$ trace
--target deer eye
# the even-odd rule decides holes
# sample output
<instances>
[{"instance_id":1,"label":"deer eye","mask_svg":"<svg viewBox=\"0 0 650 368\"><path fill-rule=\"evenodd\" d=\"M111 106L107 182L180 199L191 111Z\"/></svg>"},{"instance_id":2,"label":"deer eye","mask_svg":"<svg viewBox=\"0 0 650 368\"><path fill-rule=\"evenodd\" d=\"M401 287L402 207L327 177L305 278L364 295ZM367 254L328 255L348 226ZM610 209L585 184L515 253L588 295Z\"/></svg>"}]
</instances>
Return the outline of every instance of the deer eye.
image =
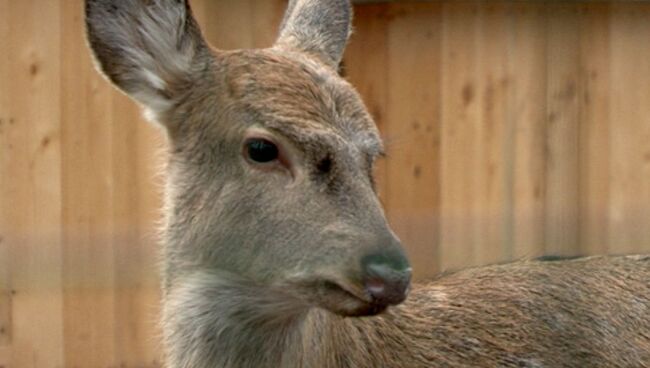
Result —
<instances>
[{"instance_id":1,"label":"deer eye","mask_svg":"<svg viewBox=\"0 0 650 368\"><path fill-rule=\"evenodd\" d=\"M255 162L260 163L267 163L278 159L279 155L279 151L277 146L272 142L268 140L260 138L251 138L245 141L245 151L249 159Z\"/></svg>"}]
</instances>

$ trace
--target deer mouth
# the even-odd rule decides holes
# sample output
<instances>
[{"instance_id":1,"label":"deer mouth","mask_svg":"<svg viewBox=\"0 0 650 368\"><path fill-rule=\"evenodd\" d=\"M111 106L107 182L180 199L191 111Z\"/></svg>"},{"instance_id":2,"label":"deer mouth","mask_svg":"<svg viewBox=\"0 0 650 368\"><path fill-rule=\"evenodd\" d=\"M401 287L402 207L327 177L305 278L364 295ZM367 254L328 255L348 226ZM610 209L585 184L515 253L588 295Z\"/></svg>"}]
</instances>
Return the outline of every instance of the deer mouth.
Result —
<instances>
[{"instance_id":1,"label":"deer mouth","mask_svg":"<svg viewBox=\"0 0 650 368\"><path fill-rule=\"evenodd\" d=\"M382 313L388 306L373 302L373 299L366 293L349 286L345 287L342 283L326 280L321 283L320 289L324 298L321 301L320 306L336 314L343 316L350 317L373 316Z\"/></svg>"},{"instance_id":2,"label":"deer mouth","mask_svg":"<svg viewBox=\"0 0 650 368\"><path fill-rule=\"evenodd\" d=\"M330 278L316 278L316 279L293 281L291 286L292 294L296 297L305 301L311 306L324 309L341 316L348 317L352 317L371 316L379 314L387 308L387 305L383 303L377 303L360 285L355 287L356 283Z\"/></svg>"}]
</instances>

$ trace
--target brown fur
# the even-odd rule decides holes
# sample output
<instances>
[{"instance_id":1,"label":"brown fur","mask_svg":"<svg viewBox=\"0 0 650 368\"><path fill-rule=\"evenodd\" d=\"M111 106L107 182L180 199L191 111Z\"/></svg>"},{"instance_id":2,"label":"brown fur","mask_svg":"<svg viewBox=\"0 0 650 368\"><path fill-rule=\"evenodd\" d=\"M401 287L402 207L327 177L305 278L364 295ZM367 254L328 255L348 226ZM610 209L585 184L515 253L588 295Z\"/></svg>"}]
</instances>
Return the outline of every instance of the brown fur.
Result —
<instances>
[{"instance_id":1,"label":"brown fur","mask_svg":"<svg viewBox=\"0 0 650 368\"><path fill-rule=\"evenodd\" d=\"M356 92L336 71L349 33L351 10L348 0L291 0L276 45L269 49L226 52L208 49L184 0L85 0L88 38L101 71L119 88L147 108L151 117L165 128L170 141L163 252L163 328L169 368L246 367L531 367L650 367L649 258L639 257L602 257L552 262L523 262L465 270L414 287L407 301L399 305L411 273L402 248L390 229L373 188L372 163L383 150L377 129ZM277 159L265 164L247 158L246 143L250 137L272 141L282 153Z\"/></svg>"}]
</instances>

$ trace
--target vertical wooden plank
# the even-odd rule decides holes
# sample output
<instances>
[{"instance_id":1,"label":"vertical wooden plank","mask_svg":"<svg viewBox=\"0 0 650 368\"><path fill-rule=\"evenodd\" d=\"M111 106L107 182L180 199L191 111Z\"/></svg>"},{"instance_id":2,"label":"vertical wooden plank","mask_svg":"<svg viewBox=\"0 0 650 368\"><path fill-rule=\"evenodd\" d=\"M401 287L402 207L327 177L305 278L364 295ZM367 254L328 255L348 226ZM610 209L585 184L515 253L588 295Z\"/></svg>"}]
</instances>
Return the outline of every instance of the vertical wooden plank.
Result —
<instances>
[{"instance_id":1,"label":"vertical wooden plank","mask_svg":"<svg viewBox=\"0 0 650 368\"><path fill-rule=\"evenodd\" d=\"M115 336L114 253L112 218L113 201L112 154L111 139L113 116L111 106L114 91L94 69L84 40L83 5L81 0L62 2L64 21L63 67L62 76L67 83L61 91L62 100L63 144L63 231L64 247L63 258L65 338L65 366L74 367L91 366L116 366Z\"/></svg>"},{"instance_id":2,"label":"vertical wooden plank","mask_svg":"<svg viewBox=\"0 0 650 368\"><path fill-rule=\"evenodd\" d=\"M515 3L512 8L513 25L509 55L512 79L512 93L509 98L509 102L514 129L513 135L512 188L512 242L514 246L512 257L519 259L536 257L544 253L545 188L546 126L546 82L547 60L546 8L544 4L534 3Z\"/></svg>"},{"instance_id":3,"label":"vertical wooden plank","mask_svg":"<svg viewBox=\"0 0 650 368\"><path fill-rule=\"evenodd\" d=\"M286 0L267 0L263 1L253 0L225 0L217 1L195 0L198 17L207 39L216 47L221 49L260 48L272 46L277 36L279 26L286 7Z\"/></svg>"},{"instance_id":4,"label":"vertical wooden plank","mask_svg":"<svg viewBox=\"0 0 650 368\"><path fill-rule=\"evenodd\" d=\"M159 150L155 147L160 145L162 128L158 129L141 118L141 113L132 101L121 95L113 95L113 104L112 176L113 184L113 234L112 239L115 249L114 278L116 358L121 366L132 367L154 367L160 365L161 358L156 337L161 335L158 330L159 294L156 245L154 239L154 225L159 217L155 215L162 209L160 187L155 184L153 170L161 160L151 157Z\"/></svg>"},{"instance_id":5,"label":"vertical wooden plank","mask_svg":"<svg viewBox=\"0 0 650 368\"><path fill-rule=\"evenodd\" d=\"M512 144L512 131L509 116L508 97L511 83L508 68L510 20L508 3L503 2L480 3L478 16L477 61L478 78L477 85L477 102L480 106L477 117L477 148L475 182L475 200L473 213L476 235L473 249L478 264L487 264L511 259L513 251L509 235L512 228L511 201Z\"/></svg>"},{"instance_id":6,"label":"vertical wooden plank","mask_svg":"<svg viewBox=\"0 0 650 368\"><path fill-rule=\"evenodd\" d=\"M266 1L253 0L251 5L252 7L252 45L256 48L263 48L272 46L277 37L280 24L287 4L287 0L264 0Z\"/></svg>"},{"instance_id":7,"label":"vertical wooden plank","mask_svg":"<svg viewBox=\"0 0 650 368\"><path fill-rule=\"evenodd\" d=\"M206 8L206 3L210 0L188 0L194 17L197 21L201 27L204 32L205 30L205 26L208 21L207 17ZM211 21L215 21L214 19L210 19Z\"/></svg>"},{"instance_id":8,"label":"vertical wooden plank","mask_svg":"<svg viewBox=\"0 0 650 368\"><path fill-rule=\"evenodd\" d=\"M159 338L162 334L160 330L160 279L159 270L160 248L158 231L163 209L163 179L160 173L167 159L166 141L162 135L162 130L140 118L140 122L136 126L136 136L139 143L136 149L137 162L135 166L137 178L138 220L137 246L144 248L141 253L142 263L139 267L138 283L135 288L131 288L132 292L136 293L138 313L131 318L132 322L137 321L138 330L134 339L139 341L140 350L137 366L154 367L161 367L163 359L160 348L162 344ZM135 106L131 104L132 114ZM141 115L138 110L136 114Z\"/></svg>"},{"instance_id":9,"label":"vertical wooden plank","mask_svg":"<svg viewBox=\"0 0 650 368\"><path fill-rule=\"evenodd\" d=\"M202 25L204 33L209 42L219 49L229 50L231 49L250 48L254 47L255 41L253 31L253 13L255 0L221 0L219 1L206 1L204 4L204 18L206 23Z\"/></svg>"},{"instance_id":10,"label":"vertical wooden plank","mask_svg":"<svg viewBox=\"0 0 650 368\"><path fill-rule=\"evenodd\" d=\"M609 238L617 253L633 253L647 250L650 243L650 232L648 224L650 219L650 179L648 166L650 161L650 93L648 89L650 82L650 53L644 45L643 40L650 36L650 7L646 4L631 4L615 3L612 5L611 32L611 89L613 93L610 106L611 138L610 214L611 218Z\"/></svg>"},{"instance_id":11,"label":"vertical wooden plank","mask_svg":"<svg viewBox=\"0 0 650 368\"><path fill-rule=\"evenodd\" d=\"M60 6L58 2L13 1L3 5L8 36L1 41L8 49L8 64L7 79L0 86L3 91L3 136L1 176L10 180L2 180L2 205L0 209L3 241L8 247L9 268L12 291L12 338L11 361L17 367L63 366L62 344L61 257L60 225L61 221L60 167L61 163L59 87L60 89Z\"/></svg>"},{"instance_id":12,"label":"vertical wooden plank","mask_svg":"<svg viewBox=\"0 0 650 368\"><path fill-rule=\"evenodd\" d=\"M5 347L11 345L11 324L12 326L11 317L12 317L11 310L11 306L12 300L11 291L6 287L0 290L0 347ZM9 280L6 278L3 283L5 283Z\"/></svg>"},{"instance_id":13,"label":"vertical wooden plank","mask_svg":"<svg viewBox=\"0 0 650 368\"><path fill-rule=\"evenodd\" d=\"M5 347L11 345L11 341L12 313L11 314L12 306L12 298L11 291L8 287L8 284L0 290L0 348ZM3 280L3 284L7 284L9 280L8 277ZM0 366L2 363L0 360Z\"/></svg>"},{"instance_id":14,"label":"vertical wooden plank","mask_svg":"<svg viewBox=\"0 0 650 368\"><path fill-rule=\"evenodd\" d=\"M347 78L361 95L365 104L376 123L385 141L387 128L388 82L388 25L389 15L388 6L383 5L364 5L355 7L355 31L346 50L344 61L344 72ZM390 208L386 207L385 198L387 191L386 162L385 158L379 158L375 164L375 175L377 191L386 211L390 212Z\"/></svg>"},{"instance_id":15,"label":"vertical wooden plank","mask_svg":"<svg viewBox=\"0 0 650 368\"><path fill-rule=\"evenodd\" d=\"M634 214L641 219L646 219L639 222L643 223L637 228L640 232L639 237L640 245L633 251L638 252L650 252L650 226L647 226L650 219L650 143L650 122L648 118L650 115L650 92L647 87L645 89L639 90L641 103L638 107L642 109L640 121L638 121L639 137L639 152L636 159L640 161L639 166L641 189L641 193L640 203L637 203L638 212ZM650 28L648 25L650 21L650 6L642 3L640 12L642 25L641 34L636 37L647 36L650 34ZM644 75L643 83L647 86L650 81L650 51L646 48L638 57L641 62L645 62L644 67L640 72Z\"/></svg>"},{"instance_id":16,"label":"vertical wooden plank","mask_svg":"<svg viewBox=\"0 0 650 368\"><path fill-rule=\"evenodd\" d=\"M1 272L0 278L0 368L7 368L12 366L11 360L12 326L12 299L8 269L3 268ZM7 256L8 252L7 249L2 249L3 245L0 243L0 267L6 267L10 264Z\"/></svg>"},{"instance_id":17,"label":"vertical wooden plank","mask_svg":"<svg viewBox=\"0 0 650 368\"><path fill-rule=\"evenodd\" d=\"M580 154L579 159L580 175L579 179L580 205L580 221L579 226L580 254L602 254L608 252L609 206L610 190L609 183L611 172L610 146L612 123L610 119L610 95L624 92L610 89L610 4L582 4L580 29L581 45L580 54L582 86L579 97L580 111Z\"/></svg>"},{"instance_id":18,"label":"vertical wooden plank","mask_svg":"<svg viewBox=\"0 0 650 368\"><path fill-rule=\"evenodd\" d=\"M136 190L138 182L136 146L141 143L136 138L136 128L141 123L137 111L132 113L133 103L125 97L113 94L111 110L113 118L111 123L111 155L110 170L112 190L112 233L111 240L114 248L113 283L114 302L115 346L116 364L128 367L144 363L138 361L138 356L146 341L141 340L139 322L142 322L138 302L141 272L144 268L143 251L145 247L138 239L139 201Z\"/></svg>"},{"instance_id":19,"label":"vertical wooden plank","mask_svg":"<svg viewBox=\"0 0 650 368\"><path fill-rule=\"evenodd\" d=\"M12 363L12 356L11 347L7 346L0 346L0 368L9 368L14 366Z\"/></svg>"},{"instance_id":20,"label":"vertical wooden plank","mask_svg":"<svg viewBox=\"0 0 650 368\"><path fill-rule=\"evenodd\" d=\"M476 202L475 194L476 178L476 158L478 154L477 136L479 112L476 57L477 27L477 2L444 2L444 10L442 51L442 91L441 140L441 199L440 260L442 269L455 268L476 264L477 260L474 247L477 235L473 207Z\"/></svg>"},{"instance_id":21,"label":"vertical wooden plank","mask_svg":"<svg viewBox=\"0 0 650 368\"><path fill-rule=\"evenodd\" d=\"M8 124L9 112L9 90L5 87L9 82L9 59L10 51L7 44L10 35L9 30L9 0L0 0L0 40L4 40L0 47L0 349L4 349L4 355L0 355L0 366L8 366L9 360L9 352L11 341L11 322L10 265L8 244L5 240L5 234L7 227L6 218L9 214L5 213L4 196L8 174L6 167L7 155L5 151L9 143L5 136L4 132Z\"/></svg>"},{"instance_id":22,"label":"vertical wooden plank","mask_svg":"<svg viewBox=\"0 0 650 368\"><path fill-rule=\"evenodd\" d=\"M564 3L566 4L549 4L547 64L548 68L547 81L548 85L547 96L547 146L546 167L547 183L546 187L545 246L546 252L550 254L577 254L579 241L578 232L578 212L579 199L578 195L579 161L579 106L580 80L579 59L580 55L579 20L576 4Z\"/></svg>"},{"instance_id":23,"label":"vertical wooden plank","mask_svg":"<svg viewBox=\"0 0 650 368\"><path fill-rule=\"evenodd\" d=\"M440 60L441 4L391 5L392 19L389 24L388 35L388 75L387 116L385 133L387 138L387 177L385 202L388 209L388 219L410 253L416 279L438 273L439 192L433 184L438 182L439 173L440 141L439 131L440 99L438 86L440 82Z\"/></svg>"}]
</instances>

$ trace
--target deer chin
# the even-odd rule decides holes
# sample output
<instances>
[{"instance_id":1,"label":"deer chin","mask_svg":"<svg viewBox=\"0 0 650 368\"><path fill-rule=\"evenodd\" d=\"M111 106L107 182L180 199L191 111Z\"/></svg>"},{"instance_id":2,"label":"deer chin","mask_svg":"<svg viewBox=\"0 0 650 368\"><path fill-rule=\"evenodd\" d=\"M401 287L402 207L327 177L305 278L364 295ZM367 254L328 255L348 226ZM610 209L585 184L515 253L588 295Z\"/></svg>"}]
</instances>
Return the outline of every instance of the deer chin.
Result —
<instances>
[{"instance_id":1,"label":"deer chin","mask_svg":"<svg viewBox=\"0 0 650 368\"><path fill-rule=\"evenodd\" d=\"M324 278L318 278L295 280L290 283L295 297L302 299L310 305L314 307L321 308L343 317L352 317L373 316L381 313L386 310L387 306L379 304L373 302L371 297L360 287L351 282L326 277Z\"/></svg>"}]
</instances>

